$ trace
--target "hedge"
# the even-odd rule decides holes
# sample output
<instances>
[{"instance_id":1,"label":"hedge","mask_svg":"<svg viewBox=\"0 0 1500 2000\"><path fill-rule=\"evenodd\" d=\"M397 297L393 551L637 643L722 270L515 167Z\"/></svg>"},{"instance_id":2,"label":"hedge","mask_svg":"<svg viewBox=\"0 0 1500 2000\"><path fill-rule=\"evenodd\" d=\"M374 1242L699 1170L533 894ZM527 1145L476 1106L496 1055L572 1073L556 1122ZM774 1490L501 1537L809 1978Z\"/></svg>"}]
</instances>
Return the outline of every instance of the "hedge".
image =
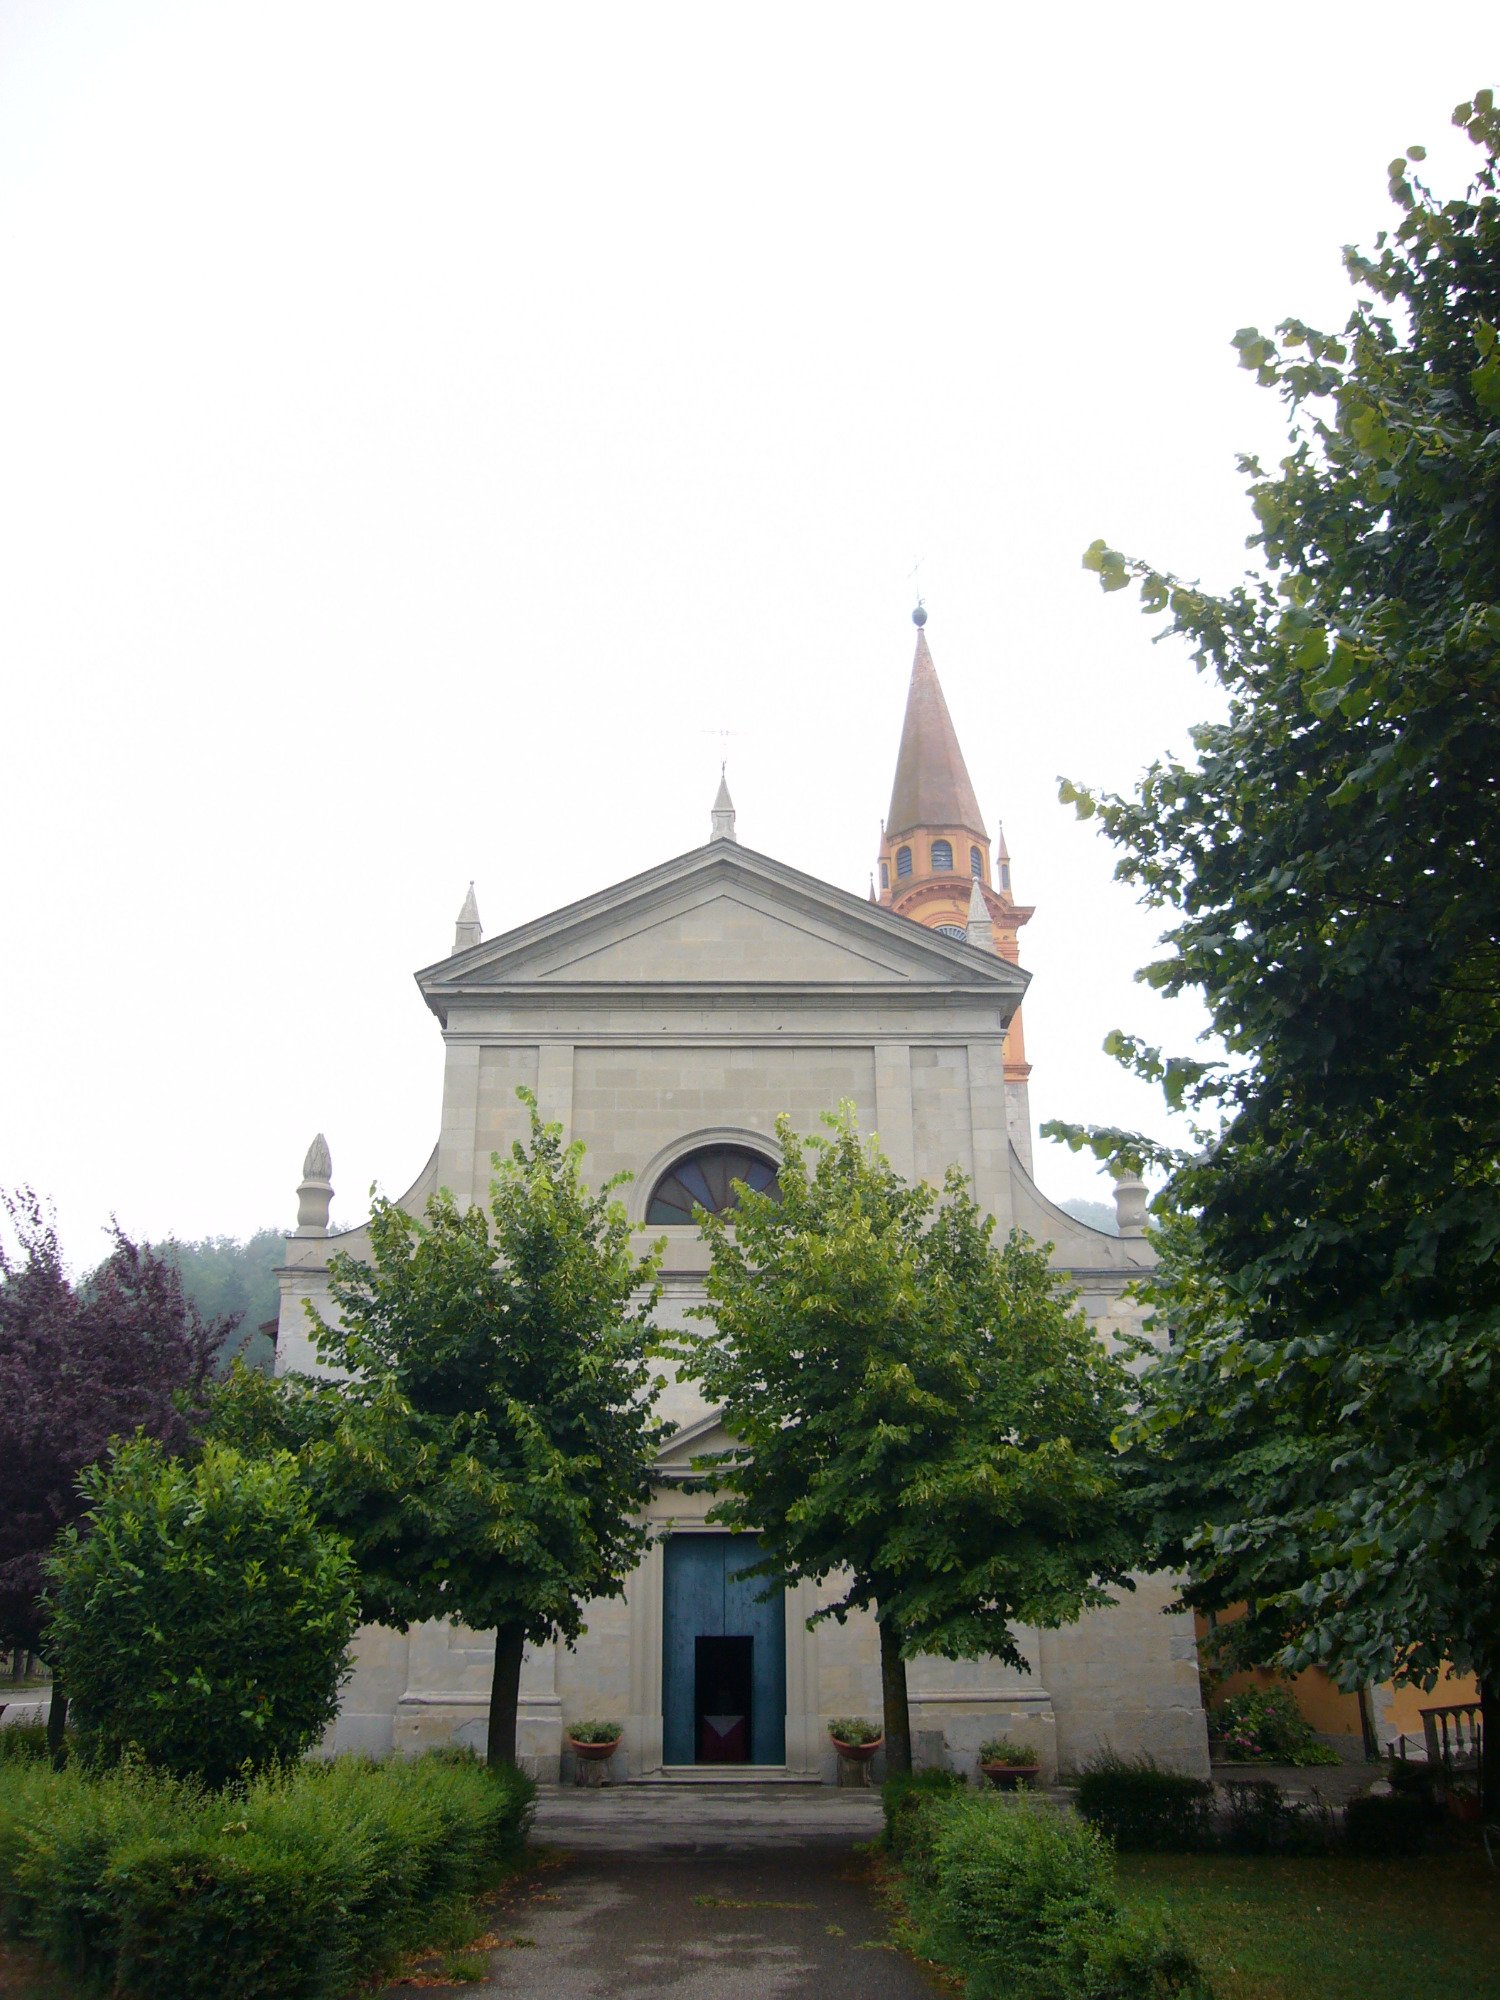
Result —
<instances>
[{"instance_id":1,"label":"hedge","mask_svg":"<svg viewBox=\"0 0 1500 2000\"><path fill-rule=\"evenodd\" d=\"M1159 1768L1150 1758L1128 1759L1112 1755L1098 1757L1079 1776L1076 1800L1078 1812L1112 1842L1117 1851L1206 1852L1216 1844L1212 1817L1214 1790L1212 1782Z\"/></svg>"},{"instance_id":2,"label":"hedge","mask_svg":"<svg viewBox=\"0 0 1500 2000\"><path fill-rule=\"evenodd\" d=\"M16 1761L0 1768L0 1926L8 1936L27 1938L73 1977L136 2000L338 2000L438 1934L460 1901L499 1879L519 1856L534 1805L534 1784L514 1770L489 1771L473 1760L443 1755L376 1765L355 1759L295 1766L215 1794L136 1764L95 1775L75 1764L58 1773L45 1763Z\"/></svg>"},{"instance_id":3,"label":"hedge","mask_svg":"<svg viewBox=\"0 0 1500 2000\"><path fill-rule=\"evenodd\" d=\"M1165 1919L1151 1911L1124 1911L1117 1894L1111 1848L1097 1829L1044 1801L996 1793L930 1792L894 1815L904 1841L903 1864L918 1950L963 1975L969 2000L1213 2000L1209 1982Z\"/></svg>"}]
</instances>

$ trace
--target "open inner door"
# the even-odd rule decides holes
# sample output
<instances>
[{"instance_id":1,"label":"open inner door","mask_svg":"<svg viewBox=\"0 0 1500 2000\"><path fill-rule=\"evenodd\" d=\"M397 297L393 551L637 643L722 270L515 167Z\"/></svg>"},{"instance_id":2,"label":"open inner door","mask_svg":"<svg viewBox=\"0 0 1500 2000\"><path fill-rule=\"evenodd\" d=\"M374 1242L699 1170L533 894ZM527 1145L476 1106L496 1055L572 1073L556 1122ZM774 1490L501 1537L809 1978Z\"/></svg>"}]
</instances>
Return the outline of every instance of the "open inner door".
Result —
<instances>
[{"instance_id":1,"label":"open inner door","mask_svg":"<svg viewBox=\"0 0 1500 2000\"><path fill-rule=\"evenodd\" d=\"M752 1734L754 1638L749 1636L697 1637L695 1643L695 1732L698 1748L698 1763L749 1763Z\"/></svg>"}]
</instances>

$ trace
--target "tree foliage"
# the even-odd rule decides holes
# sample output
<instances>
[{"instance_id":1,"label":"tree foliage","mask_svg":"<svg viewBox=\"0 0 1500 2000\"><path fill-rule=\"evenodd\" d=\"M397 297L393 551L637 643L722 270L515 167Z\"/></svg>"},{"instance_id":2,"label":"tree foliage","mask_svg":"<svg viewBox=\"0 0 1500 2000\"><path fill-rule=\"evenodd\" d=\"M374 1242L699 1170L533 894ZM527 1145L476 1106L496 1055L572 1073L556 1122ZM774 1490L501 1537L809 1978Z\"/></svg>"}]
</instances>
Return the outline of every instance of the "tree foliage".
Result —
<instances>
[{"instance_id":1,"label":"tree foliage","mask_svg":"<svg viewBox=\"0 0 1500 2000\"><path fill-rule=\"evenodd\" d=\"M1288 406L1290 446L1275 470L1246 459L1258 570L1221 596L1096 543L1085 559L1107 590L1130 587L1228 691L1227 719L1195 731L1193 759L1158 762L1129 799L1063 788L1121 849L1116 873L1173 916L1165 955L1140 976L1163 991L1201 993L1228 1060L1169 1058L1117 1036L1117 1051L1200 1119L1201 1148L1179 1156L1118 1133L1070 1134L1106 1156L1158 1159L1170 1173L1158 1210L1177 1219L1156 1293L1178 1343L1149 1380L1142 1435L1160 1478L1165 1551L1191 1557L1196 1603L1250 1605L1231 1633L1239 1652L1294 1669L1318 1661L1350 1684L1394 1674L1430 1680L1443 1658L1500 1682L1500 665L1500 120L1488 91L1454 114L1483 156L1467 196L1441 201L1416 176L1420 147L1391 164L1390 190L1401 216L1370 253L1344 253L1358 300L1343 332L1326 335L1297 320L1235 336L1241 361Z\"/></svg>"},{"instance_id":2,"label":"tree foliage","mask_svg":"<svg viewBox=\"0 0 1500 2000\"><path fill-rule=\"evenodd\" d=\"M67 1527L47 1565L51 1586L50 1642L67 1682L84 1752L106 1763L133 1751L171 1772L218 1786L238 1774L299 1756L314 1744L334 1718L358 1611L355 1574L346 1543L317 1525L296 1463L286 1454L252 1460L213 1442L194 1464L167 1459L157 1441L139 1437L82 1475L86 1523Z\"/></svg>"},{"instance_id":3,"label":"tree foliage","mask_svg":"<svg viewBox=\"0 0 1500 2000\"><path fill-rule=\"evenodd\" d=\"M4 1201L16 1247L0 1246L0 1643L45 1649L41 1562L60 1530L82 1512L79 1475L102 1459L112 1439L143 1431L174 1453L186 1447L202 1409L206 1381L236 1322L233 1317L206 1317L186 1296L174 1265L149 1246L137 1246L116 1226L113 1251L82 1286L72 1284L63 1263L54 1223L36 1194L25 1188Z\"/></svg>"},{"instance_id":4,"label":"tree foliage","mask_svg":"<svg viewBox=\"0 0 1500 2000\"><path fill-rule=\"evenodd\" d=\"M225 1235L185 1241L170 1238L151 1247L179 1271L186 1297L206 1319L235 1318L244 1328L242 1355L251 1365L270 1369L274 1356L274 1333L280 1305L276 1268L286 1260L286 1239L281 1229L265 1228L242 1240Z\"/></svg>"},{"instance_id":5,"label":"tree foliage","mask_svg":"<svg viewBox=\"0 0 1500 2000\"><path fill-rule=\"evenodd\" d=\"M651 1462L664 1428L653 1417L648 1322L656 1297L656 1256L632 1257L624 1207L581 1181L582 1146L563 1146L560 1127L543 1124L526 1092L531 1139L497 1164L490 1209L459 1207L445 1191L433 1197L422 1220L381 1199L371 1215L371 1262L336 1256L330 1267L335 1319L312 1312L318 1358L345 1379L260 1381L239 1369L219 1400L216 1435L297 1449L325 1520L350 1536L359 1570L364 1616L403 1630L416 1620L446 1618L498 1633L488 1752L492 1762L514 1762L518 1678L524 1642L576 1641L588 1599L619 1595L645 1548Z\"/></svg>"},{"instance_id":6,"label":"tree foliage","mask_svg":"<svg viewBox=\"0 0 1500 2000\"><path fill-rule=\"evenodd\" d=\"M1025 1669L1016 1624L1061 1625L1125 1584L1137 1555L1110 1435L1126 1410L1128 1377L1063 1293L1038 1247L1016 1233L998 1248L961 1175L951 1171L942 1191L905 1184L844 1109L825 1137L800 1139L783 1119L778 1196L744 1190L732 1215L700 1218L711 1252L705 1329L680 1343L684 1371L722 1411L737 1448L714 1472L722 1492L710 1518L760 1534L766 1573L787 1582L838 1576L839 1592L819 1618L872 1607L880 1624L890 1767L910 1766L903 1658L921 1651L958 1658L990 1654Z\"/></svg>"}]
</instances>

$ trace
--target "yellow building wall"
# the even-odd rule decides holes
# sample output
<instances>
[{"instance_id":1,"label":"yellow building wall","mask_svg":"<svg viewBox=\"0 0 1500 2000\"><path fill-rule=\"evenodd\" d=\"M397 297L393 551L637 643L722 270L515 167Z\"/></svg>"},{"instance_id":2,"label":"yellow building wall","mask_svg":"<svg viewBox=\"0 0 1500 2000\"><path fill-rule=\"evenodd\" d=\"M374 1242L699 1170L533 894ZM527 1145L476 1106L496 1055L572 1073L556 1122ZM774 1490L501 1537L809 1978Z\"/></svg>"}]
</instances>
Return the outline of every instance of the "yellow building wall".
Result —
<instances>
[{"instance_id":1,"label":"yellow building wall","mask_svg":"<svg viewBox=\"0 0 1500 2000\"><path fill-rule=\"evenodd\" d=\"M1342 1691L1324 1670L1314 1667L1289 1678L1265 1669L1244 1670L1215 1681L1207 1703L1213 1709L1229 1696L1256 1687L1288 1685L1308 1726L1322 1734L1358 1737L1364 1734L1359 1694ZM1381 1752L1397 1734L1422 1736L1421 1709L1479 1701L1478 1684L1474 1675L1457 1675L1445 1670L1432 1690L1386 1682L1375 1691ZM1209 1621L1199 1614L1195 1621L1201 1649L1210 1629ZM1217 1623L1231 1623L1242 1614L1240 1606L1218 1615Z\"/></svg>"},{"instance_id":2,"label":"yellow building wall","mask_svg":"<svg viewBox=\"0 0 1500 2000\"><path fill-rule=\"evenodd\" d=\"M1383 1735L1407 1734L1418 1736L1423 1732L1420 1709L1476 1702L1480 1699L1477 1679L1473 1674L1455 1675L1445 1670L1433 1689L1427 1691L1411 1685L1389 1686L1388 1705L1383 1703Z\"/></svg>"}]
</instances>

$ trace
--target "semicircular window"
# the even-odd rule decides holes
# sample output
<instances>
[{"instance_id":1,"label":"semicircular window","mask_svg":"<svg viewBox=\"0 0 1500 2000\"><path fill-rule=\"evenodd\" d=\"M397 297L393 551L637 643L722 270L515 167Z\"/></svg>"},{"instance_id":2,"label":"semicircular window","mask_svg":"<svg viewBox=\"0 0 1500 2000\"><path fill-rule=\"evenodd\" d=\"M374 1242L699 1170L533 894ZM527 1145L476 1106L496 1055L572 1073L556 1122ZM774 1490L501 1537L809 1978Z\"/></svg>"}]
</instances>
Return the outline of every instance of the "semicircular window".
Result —
<instances>
[{"instance_id":1,"label":"semicircular window","mask_svg":"<svg viewBox=\"0 0 1500 2000\"><path fill-rule=\"evenodd\" d=\"M696 1207L714 1214L732 1210L739 1205L733 1183L738 1181L755 1190L777 1195L777 1172L772 1162L739 1146L708 1146L676 1162L655 1185L646 1213L646 1224L692 1224Z\"/></svg>"},{"instance_id":2,"label":"semicircular window","mask_svg":"<svg viewBox=\"0 0 1500 2000\"><path fill-rule=\"evenodd\" d=\"M941 934L958 941L966 941L966 932L964 928L951 924L938 924L934 928Z\"/></svg>"}]
</instances>

